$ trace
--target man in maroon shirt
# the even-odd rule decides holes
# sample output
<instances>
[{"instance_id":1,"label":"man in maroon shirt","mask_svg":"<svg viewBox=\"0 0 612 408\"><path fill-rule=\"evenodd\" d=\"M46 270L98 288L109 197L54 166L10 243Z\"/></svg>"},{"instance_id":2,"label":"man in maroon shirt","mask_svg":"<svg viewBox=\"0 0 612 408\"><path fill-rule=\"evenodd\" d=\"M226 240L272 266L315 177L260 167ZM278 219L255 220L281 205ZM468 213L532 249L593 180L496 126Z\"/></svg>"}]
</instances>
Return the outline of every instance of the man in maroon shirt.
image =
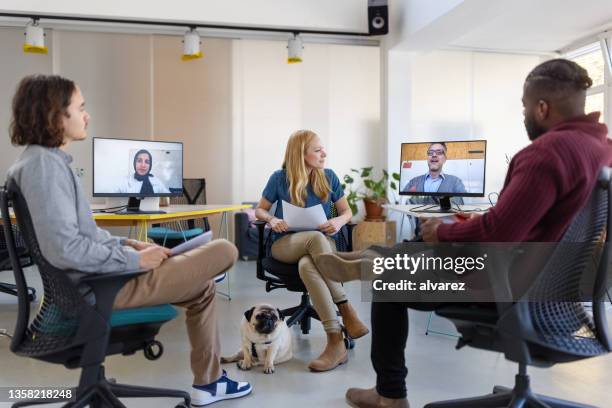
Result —
<instances>
[{"instance_id":1,"label":"man in maroon shirt","mask_svg":"<svg viewBox=\"0 0 612 408\"><path fill-rule=\"evenodd\" d=\"M471 215L466 222L447 224L436 218L424 219L421 225L423 240L427 242L525 242L551 242L558 241L577 213L586 202L594 186L600 167L611 164L612 150L605 125L598 122L599 113L584 114L586 90L593 84L586 70L570 60L556 59L539 64L527 77L523 88L524 122L531 144L516 154L511 162L497 205L481 216ZM370 389L348 389L346 397L355 407L408 407L405 379L407 372L404 359L404 351L408 334L408 309L433 310L436 305L429 303L398 303L372 302L372 340L371 359L377 375L377 387ZM365 264L363 260L344 260L335 255L327 255L321 262L326 264L322 270L332 279L346 281L359 278L361 269ZM403 253L401 244L390 250Z\"/></svg>"}]
</instances>

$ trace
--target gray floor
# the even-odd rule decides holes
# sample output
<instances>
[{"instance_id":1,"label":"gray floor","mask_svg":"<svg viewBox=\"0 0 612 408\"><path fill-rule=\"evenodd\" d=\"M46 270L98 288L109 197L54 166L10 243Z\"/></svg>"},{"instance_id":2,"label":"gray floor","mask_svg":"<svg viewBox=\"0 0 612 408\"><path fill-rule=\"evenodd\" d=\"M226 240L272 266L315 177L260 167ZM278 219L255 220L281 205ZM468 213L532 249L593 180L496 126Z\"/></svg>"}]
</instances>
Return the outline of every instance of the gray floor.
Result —
<instances>
[{"instance_id":1,"label":"gray floor","mask_svg":"<svg viewBox=\"0 0 612 408\"><path fill-rule=\"evenodd\" d=\"M244 373L231 364L225 367L232 378L250 381L254 387L252 395L242 399L214 404L222 407L293 407L345 407L344 394L348 387L371 387L376 380L369 359L370 335L358 340L355 350L350 351L348 363L329 373L310 373L306 367L309 361L317 356L323 348L325 334L315 321L310 335L302 335L297 328L293 328L295 356L293 360L278 366L275 375L265 375L259 367ZM489 393L495 384L512 385L517 366L505 360L500 354L465 348L460 351L454 350L455 340L450 337L424 334L428 314L410 311L411 332L406 353L409 371L408 384L409 399L412 407L420 407L430 401ZM182 316L163 327L159 337L165 347L165 353L159 361L150 362L140 354L131 357L113 356L106 361L107 374L123 383L189 389L191 378L188 355L188 345ZM550 369L530 369L534 389L540 393L604 407L612 407L609 386L612 375L612 355L600 358L557 366ZM228 355L236 351L239 345L239 323L243 312L255 303L265 301L282 308L298 304L299 295L280 290L265 294L263 283L255 279L255 264L251 262L239 262L232 273L232 301L217 297L223 354ZM9 351L9 339L0 335L0 386L70 386L77 383L78 371L68 371L62 367L15 356ZM16 299L0 293L0 328L13 329L16 310ZM369 323L369 304L360 302L359 286L355 283L347 285L347 291L365 321ZM172 407L174 400L125 400L128 407ZM433 326L438 330L452 332L452 326L445 320L434 317ZM40 282L33 270L28 272L29 283L40 289ZM0 280L10 280L10 273L2 272ZM224 282L219 289L227 290ZM10 406L0 402L0 407Z\"/></svg>"}]
</instances>

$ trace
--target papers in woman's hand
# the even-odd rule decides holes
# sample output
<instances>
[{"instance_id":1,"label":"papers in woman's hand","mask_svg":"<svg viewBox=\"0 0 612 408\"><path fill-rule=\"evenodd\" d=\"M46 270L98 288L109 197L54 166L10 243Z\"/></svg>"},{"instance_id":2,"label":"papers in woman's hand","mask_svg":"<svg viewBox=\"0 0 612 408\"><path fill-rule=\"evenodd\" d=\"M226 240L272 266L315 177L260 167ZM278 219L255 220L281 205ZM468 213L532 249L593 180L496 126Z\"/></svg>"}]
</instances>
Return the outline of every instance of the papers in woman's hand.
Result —
<instances>
[{"instance_id":1,"label":"papers in woman's hand","mask_svg":"<svg viewBox=\"0 0 612 408\"><path fill-rule=\"evenodd\" d=\"M283 218L289 227L289 231L315 230L327 221L327 218L321 204L306 208L297 207L283 200L282 202Z\"/></svg>"},{"instance_id":2,"label":"papers in woman's hand","mask_svg":"<svg viewBox=\"0 0 612 408\"><path fill-rule=\"evenodd\" d=\"M172 248L171 250L172 256L177 255L185 252L205 244L209 242L212 238L212 231L208 231L204 233L183 243Z\"/></svg>"}]
</instances>

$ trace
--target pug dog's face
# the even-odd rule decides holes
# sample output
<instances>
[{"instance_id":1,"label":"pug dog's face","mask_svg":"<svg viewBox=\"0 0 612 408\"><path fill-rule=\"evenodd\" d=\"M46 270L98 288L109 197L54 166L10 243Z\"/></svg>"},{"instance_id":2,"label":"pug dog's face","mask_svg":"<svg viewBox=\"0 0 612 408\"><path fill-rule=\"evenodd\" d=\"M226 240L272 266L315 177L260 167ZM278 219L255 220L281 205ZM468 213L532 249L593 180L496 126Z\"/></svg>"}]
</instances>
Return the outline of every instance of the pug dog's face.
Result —
<instances>
[{"instance_id":1,"label":"pug dog's face","mask_svg":"<svg viewBox=\"0 0 612 408\"><path fill-rule=\"evenodd\" d=\"M279 309L275 308L270 305L264 304L257 305L248 310L244 313L245 317L253 329L258 333L266 335L272 333L276 328L280 322L284 320L284 317Z\"/></svg>"}]
</instances>

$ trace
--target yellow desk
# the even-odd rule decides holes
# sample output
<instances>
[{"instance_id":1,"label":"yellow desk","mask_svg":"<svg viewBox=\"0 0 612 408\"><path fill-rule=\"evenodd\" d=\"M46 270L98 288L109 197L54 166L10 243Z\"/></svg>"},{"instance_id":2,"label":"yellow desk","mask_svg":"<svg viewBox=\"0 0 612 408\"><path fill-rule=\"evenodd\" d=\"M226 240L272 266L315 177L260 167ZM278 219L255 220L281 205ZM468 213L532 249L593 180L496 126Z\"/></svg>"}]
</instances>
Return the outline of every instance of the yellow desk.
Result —
<instances>
[{"instance_id":1,"label":"yellow desk","mask_svg":"<svg viewBox=\"0 0 612 408\"><path fill-rule=\"evenodd\" d=\"M163 214L123 214L101 213L94 213L93 217L97 224L102 227L117 227L122 226L135 227L137 239L146 241L148 228L150 224L179 221L200 218L211 215L221 214L221 218L219 231L224 233L224 238L229 239L229 232L227 216L229 212L250 208L250 205L244 205L223 204L219 205L173 205L160 208L167 213ZM231 300L230 284L229 273L226 277L227 287L227 293L217 291L217 293L226 297ZM97 204L91 206L93 211L100 210L106 206ZM15 222L15 216L11 209L10 215L12 222Z\"/></svg>"},{"instance_id":2,"label":"yellow desk","mask_svg":"<svg viewBox=\"0 0 612 408\"><path fill-rule=\"evenodd\" d=\"M227 216L228 212L249 208L249 205L229 204L220 204L216 205L172 205L160 208L166 214L128 214L96 213L95 211L104 208L104 205L92 205L93 217L97 224L102 227L110 227L127 226L136 228L136 238L142 241L146 241L148 237L147 233L148 227L152 224L171 222L194 219L217 214L221 214L220 228L219 231L225 233L224 238L229 238L229 233Z\"/></svg>"}]
</instances>

